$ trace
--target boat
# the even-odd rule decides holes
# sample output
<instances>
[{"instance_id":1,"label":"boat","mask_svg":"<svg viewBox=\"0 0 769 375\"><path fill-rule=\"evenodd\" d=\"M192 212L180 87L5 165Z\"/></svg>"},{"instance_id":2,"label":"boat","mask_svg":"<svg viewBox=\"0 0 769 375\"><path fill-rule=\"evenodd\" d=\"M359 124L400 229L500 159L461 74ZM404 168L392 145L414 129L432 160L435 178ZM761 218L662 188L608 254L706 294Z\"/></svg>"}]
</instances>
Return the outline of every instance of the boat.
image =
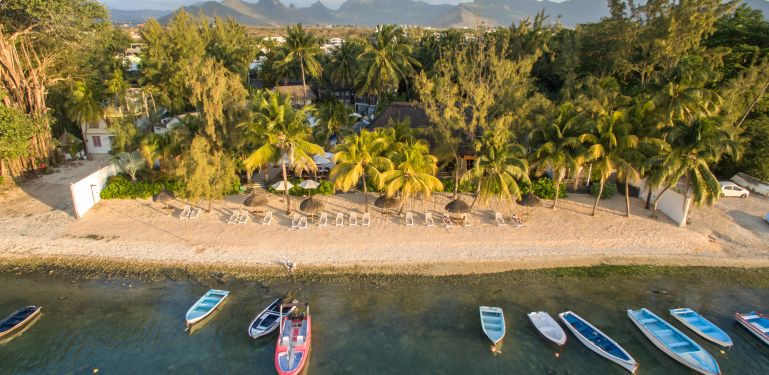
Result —
<instances>
[{"instance_id":1,"label":"boat","mask_svg":"<svg viewBox=\"0 0 769 375\"><path fill-rule=\"evenodd\" d=\"M279 313L282 317L275 354L275 364L278 375L294 375L298 374L303 370L307 363L311 347L311 318L308 304L291 303L293 304L280 304ZM293 309L292 314L284 314L284 312ZM304 311L300 313L298 307L304 307Z\"/></svg>"},{"instance_id":2,"label":"boat","mask_svg":"<svg viewBox=\"0 0 769 375\"><path fill-rule=\"evenodd\" d=\"M761 313L753 311L749 313L736 313L735 316L736 320L764 343L769 346L769 317Z\"/></svg>"},{"instance_id":3,"label":"boat","mask_svg":"<svg viewBox=\"0 0 769 375\"><path fill-rule=\"evenodd\" d=\"M652 343L665 353L683 365L697 372L707 375L716 375L720 374L720 369L714 358L698 344L683 333L667 322L662 319L646 308L638 310L627 310L628 315L631 320Z\"/></svg>"},{"instance_id":4,"label":"boat","mask_svg":"<svg viewBox=\"0 0 769 375\"><path fill-rule=\"evenodd\" d=\"M279 326L281 314L280 311L280 306L283 299L276 299L260 313L255 318L250 324L248 328L248 334L250 337L255 339L266 335L274 331ZM285 314L291 314L297 307L293 307L286 311ZM293 300L292 303L297 303L297 300Z\"/></svg>"},{"instance_id":5,"label":"boat","mask_svg":"<svg viewBox=\"0 0 769 375\"><path fill-rule=\"evenodd\" d=\"M202 296L186 313L186 324L188 329L192 327L195 324L203 320L216 310L229 295L229 291L211 289Z\"/></svg>"},{"instance_id":6,"label":"boat","mask_svg":"<svg viewBox=\"0 0 769 375\"><path fill-rule=\"evenodd\" d=\"M733 346L733 342L727 333L705 318L690 308L677 308L669 311L672 316L688 328L707 340L724 347L729 347Z\"/></svg>"},{"instance_id":7,"label":"boat","mask_svg":"<svg viewBox=\"0 0 769 375\"><path fill-rule=\"evenodd\" d=\"M541 311L537 312L532 312L527 315L537 330L547 339L558 345L562 346L565 345L567 339L566 334L559 324L546 312Z\"/></svg>"},{"instance_id":8,"label":"boat","mask_svg":"<svg viewBox=\"0 0 769 375\"><path fill-rule=\"evenodd\" d=\"M503 310L498 307L494 307L480 306L479 308L482 330L495 346L497 344L505 337L506 329Z\"/></svg>"},{"instance_id":9,"label":"boat","mask_svg":"<svg viewBox=\"0 0 769 375\"><path fill-rule=\"evenodd\" d=\"M0 322L0 339L9 338L15 334L20 332L23 328L27 326L39 316L41 312L41 306L27 306L14 312L2 320Z\"/></svg>"},{"instance_id":10,"label":"boat","mask_svg":"<svg viewBox=\"0 0 769 375\"><path fill-rule=\"evenodd\" d=\"M603 357L619 365L634 375L638 368L637 363L628 352L612 339L575 313L570 311L559 314L560 319L564 322L566 326L577 338L582 343L591 350Z\"/></svg>"}]
</instances>

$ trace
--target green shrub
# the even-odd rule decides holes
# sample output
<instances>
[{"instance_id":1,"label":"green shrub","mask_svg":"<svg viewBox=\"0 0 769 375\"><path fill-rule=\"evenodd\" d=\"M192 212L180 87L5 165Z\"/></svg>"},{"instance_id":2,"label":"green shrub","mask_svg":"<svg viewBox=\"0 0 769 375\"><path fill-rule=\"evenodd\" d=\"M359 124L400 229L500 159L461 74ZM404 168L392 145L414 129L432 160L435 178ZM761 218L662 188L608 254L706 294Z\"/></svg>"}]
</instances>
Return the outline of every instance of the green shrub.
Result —
<instances>
[{"instance_id":1,"label":"green shrub","mask_svg":"<svg viewBox=\"0 0 769 375\"><path fill-rule=\"evenodd\" d=\"M108 178L105 188L101 190L100 197L103 199L147 199L158 193L164 188L169 191L173 192L176 196L182 196L184 192L184 185L180 182L159 174L147 175L135 182L131 182L129 178L124 175L118 175Z\"/></svg>"},{"instance_id":2,"label":"green shrub","mask_svg":"<svg viewBox=\"0 0 769 375\"><path fill-rule=\"evenodd\" d=\"M604 188L600 199L607 199L611 198L616 194L617 190L616 183L607 181L604 185ZM595 197L597 196L600 189L600 182L592 182L590 188L591 195Z\"/></svg>"},{"instance_id":3,"label":"green shrub","mask_svg":"<svg viewBox=\"0 0 769 375\"><path fill-rule=\"evenodd\" d=\"M542 177L538 179L533 180L531 184L521 183L520 186L522 195L532 193L536 196L543 199L555 199L556 184L548 177ZM566 184L562 182L560 187L559 198L563 198L567 197Z\"/></svg>"},{"instance_id":4,"label":"green shrub","mask_svg":"<svg viewBox=\"0 0 769 375\"><path fill-rule=\"evenodd\" d=\"M477 189L477 185L475 180L464 180L460 181L459 188L459 193L475 193ZM441 180L441 181L444 186L443 192L454 192L454 178L449 179L445 179Z\"/></svg>"}]
</instances>

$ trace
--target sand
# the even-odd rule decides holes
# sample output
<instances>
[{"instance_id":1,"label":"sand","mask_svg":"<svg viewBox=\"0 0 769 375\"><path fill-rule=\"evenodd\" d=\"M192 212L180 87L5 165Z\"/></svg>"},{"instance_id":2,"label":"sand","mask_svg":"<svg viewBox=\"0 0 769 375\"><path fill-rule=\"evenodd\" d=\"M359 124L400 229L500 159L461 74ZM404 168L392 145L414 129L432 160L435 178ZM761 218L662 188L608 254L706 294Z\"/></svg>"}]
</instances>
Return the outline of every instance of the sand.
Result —
<instances>
[{"instance_id":1,"label":"sand","mask_svg":"<svg viewBox=\"0 0 769 375\"><path fill-rule=\"evenodd\" d=\"M329 226L320 227L312 222L307 230L290 230L290 217L285 215L284 196L270 196L268 208L276 216L271 226L261 225L256 215L251 215L247 224L225 224L231 211L238 208L245 196L231 196L214 204L210 212L203 211L197 220L181 220L178 216L185 202L171 202L172 211L148 200L103 200L81 219L74 219L68 191L69 183L97 167L98 160L33 180L0 193L0 260L9 261L24 259L91 259L184 266L196 265L281 268L285 262L294 262L298 269L353 269L373 272L435 274L456 274L497 272L511 269L611 264L703 265L749 267L769 265L769 224L761 222L757 215L769 210L769 200L765 198L725 198L714 207L693 209L690 228L679 228L663 215L656 219L650 218L642 200L632 199L631 218L624 217L624 197L618 196L601 203L602 207L594 218L589 215L593 197L576 193L560 201L558 209L502 205L497 202L476 208L471 216L472 226L444 228L437 219L435 227L425 227L423 212L431 211L438 219L451 195L438 193L428 202L409 202L404 209L416 212L416 226L405 226L396 214L387 215L371 206L371 226L333 226L335 212L363 214L363 193L350 193L319 197L330 217ZM508 215L514 212L524 219L524 227L499 227L493 224L493 212L499 210ZM295 211L301 198L292 197L292 205ZM472 197L462 196L467 203L472 202ZM371 193L370 204L377 197Z\"/></svg>"}]
</instances>

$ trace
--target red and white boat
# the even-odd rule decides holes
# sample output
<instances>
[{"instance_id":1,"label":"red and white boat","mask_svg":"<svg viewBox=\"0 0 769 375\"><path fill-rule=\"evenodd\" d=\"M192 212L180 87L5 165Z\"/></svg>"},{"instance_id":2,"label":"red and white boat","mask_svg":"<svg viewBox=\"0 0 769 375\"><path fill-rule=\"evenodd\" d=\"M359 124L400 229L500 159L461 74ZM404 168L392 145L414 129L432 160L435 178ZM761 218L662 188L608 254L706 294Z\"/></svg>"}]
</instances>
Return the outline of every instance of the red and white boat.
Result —
<instances>
[{"instance_id":1,"label":"red and white boat","mask_svg":"<svg viewBox=\"0 0 769 375\"><path fill-rule=\"evenodd\" d=\"M749 313L736 313L735 316L736 320L749 331L767 345L769 345L769 317L758 312L753 311Z\"/></svg>"},{"instance_id":2,"label":"red and white boat","mask_svg":"<svg viewBox=\"0 0 769 375\"><path fill-rule=\"evenodd\" d=\"M311 320L308 303L302 304L282 304L279 309L282 317L283 311L296 307L292 313L282 318L275 354L275 364L278 375L295 375L300 373L305 368L310 354L311 344ZM303 311L297 307L304 307Z\"/></svg>"}]
</instances>

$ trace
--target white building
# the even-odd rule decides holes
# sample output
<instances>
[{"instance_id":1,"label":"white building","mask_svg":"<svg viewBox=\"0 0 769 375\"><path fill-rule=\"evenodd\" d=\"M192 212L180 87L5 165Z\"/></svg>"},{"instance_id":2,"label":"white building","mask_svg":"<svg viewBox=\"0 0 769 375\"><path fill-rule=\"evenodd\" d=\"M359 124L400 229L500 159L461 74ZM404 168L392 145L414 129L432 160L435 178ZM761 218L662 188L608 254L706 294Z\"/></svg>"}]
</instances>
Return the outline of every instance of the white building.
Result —
<instances>
[{"instance_id":1,"label":"white building","mask_svg":"<svg viewBox=\"0 0 769 375\"><path fill-rule=\"evenodd\" d=\"M108 123L109 119L106 120L103 118L97 122L88 124L82 124L81 128L85 144L85 149L88 154L106 154L110 152L115 138L111 131L108 128Z\"/></svg>"}]
</instances>

